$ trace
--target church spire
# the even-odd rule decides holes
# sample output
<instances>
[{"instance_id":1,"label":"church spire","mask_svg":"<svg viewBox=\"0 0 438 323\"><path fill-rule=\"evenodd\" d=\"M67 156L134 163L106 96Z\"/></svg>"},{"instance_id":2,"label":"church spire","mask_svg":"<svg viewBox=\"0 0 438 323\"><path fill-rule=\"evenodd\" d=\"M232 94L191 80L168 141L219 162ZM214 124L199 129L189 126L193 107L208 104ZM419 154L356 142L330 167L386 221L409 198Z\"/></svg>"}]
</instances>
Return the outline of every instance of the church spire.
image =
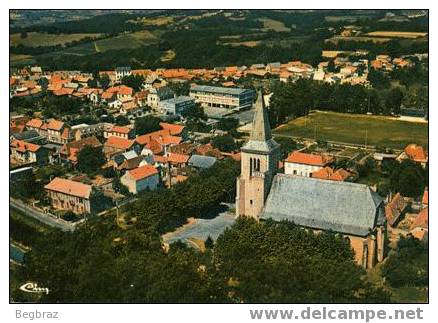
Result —
<instances>
[{"instance_id":1,"label":"church spire","mask_svg":"<svg viewBox=\"0 0 438 323\"><path fill-rule=\"evenodd\" d=\"M258 92L258 97L256 102L255 113L253 121L252 128L250 136L250 140L255 141L267 141L272 138L270 125L266 108L265 109L263 94L260 89Z\"/></svg>"}]
</instances>

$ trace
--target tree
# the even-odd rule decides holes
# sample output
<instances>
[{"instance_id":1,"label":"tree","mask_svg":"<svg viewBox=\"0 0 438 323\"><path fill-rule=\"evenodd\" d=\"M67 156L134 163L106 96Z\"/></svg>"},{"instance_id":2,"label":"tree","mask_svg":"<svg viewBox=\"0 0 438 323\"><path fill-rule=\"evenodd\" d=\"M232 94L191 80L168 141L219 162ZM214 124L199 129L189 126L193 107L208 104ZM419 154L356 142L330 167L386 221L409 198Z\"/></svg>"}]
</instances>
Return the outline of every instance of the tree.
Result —
<instances>
[{"instance_id":1,"label":"tree","mask_svg":"<svg viewBox=\"0 0 438 323\"><path fill-rule=\"evenodd\" d=\"M390 183L392 191L400 192L401 195L409 197L418 197L424 192L424 188L426 184L426 180L423 169L421 166L410 160L403 160L392 172L390 178Z\"/></svg>"},{"instance_id":2,"label":"tree","mask_svg":"<svg viewBox=\"0 0 438 323\"><path fill-rule=\"evenodd\" d=\"M78 168L79 170L88 174L91 174L99 170L106 160L101 147L94 147L87 145L81 149L77 156L78 164Z\"/></svg>"},{"instance_id":3,"label":"tree","mask_svg":"<svg viewBox=\"0 0 438 323\"><path fill-rule=\"evenodd\" d=\"M413 87L409 88L402 100L402 105L407 108L421 109L422 110L428 111L428 106L429 102L428 95L428 87L424 86L411 86Z\"/></svg>"},{"instance_id":4,"label":"tree","mask_svg":"<svg viewBox=\"0 0 438 323\"><path fill-rule=\"evenodd\" d=\"M284 159L293 151L297 149L297 145L295 141L293 139L284 137L276 137L275 140L279 145L280 143L280 150L281 158Z\"/></svg>"},{"instance_id":5,"label":"tree","mask_svg":"<svg viewBox=\"0 0 438 323\"><path fill-rule=\"evenodd\" d=\"M406 237L401 237L397 244L397 248L388 258L385 262L382 268L382 274L388 281L392 287L414 286L419 287L428 286L428 245L412 236L408 236Z\"/></svg>"},{"instance_id":6,"label":"tree","mask_svg":"<svg viewBox=\"0 0 438 323\"><path fill-rule=\"evenodd\" d=\"M163 121L159 118L154 116L146 116L141 118L137 118L135 121L135 130L137 135L141 135L159 130L161 129L160 122Z\"/></svg>"},{"instance_id":7,"label":"tree","mask_svg":"<svg viewBox=\"0 0 438 323\"><path fill-rule=\"evenodd\" d=\"M219 236L214 247L214 260L224 280L236 282L230 287L235 301L249 303L278 303L349 302L372 302L376 299L387 299L387 294L366 285L362 279L364 272L354 261L354 253L350 246L350 242L342 236L327 232L317 234L310 230L306 230L286 221L279 223L270 220L263 223L259 223L252 219L239 218L232 227ZM367 296L359 294L362 289L368 289Z\"/></svg>"},{"instance_id":8,"label":"tree","mask_svg":"<svg viewBox=\"0 0 438 323\"><path fill-rule=\"evenodd\" d=\"M202 107L198 104L198 103L191 107L187 109L186 109L181 113L183 117L188 119L192 121L198 122L202 120L207 120L207 116L206 116Z\"/></svg>"},{"instance_id":9,"label":"tree","mask_svg":"<svg viewBox=\"0 0 438 323\"><path fill-rule=\"evenodd\" d=\"M116 125L120 126L124 126L130 124L130 122L128 118L126 116L122 115L118 115L115 119L115 121Z\"/></svg>"},{"instance_id":10,"label":"tree","mask_svg":"<svg viewBox=\"0 0 438 323\"><path fill-rule=\"evenodd\" d=\"M209 236L208 235L207 240L206 238L204 245L205 243L205 248L208 249L212 249L214 247L214 243L211 237Z\"/></svg>"},{"instance_id":11,"label":"tree","mask_svg":"<svg viewBox=\"0 0 438 323\"><path fill-rule=\"evenodd\" d=\"M121 81L123 85L130 87L136 92L141 91L139 90L143 89L143 85L145 80L143 76L139 75L130 75L128 76L124 76Z\"/></svg>"},{"instance_id":12,"label":"tree","mask_svg":"<svg viewBox=\"0 0 438 323\"><path fill-rule=\"evenodd\" d=\"M231 131L236 129L239 125L239 120L235 118L222 118L217 125L217 128L224 131Z\"/></svg>"},{"instance_id":13,"label":"tree","mask_svg":"<svg viewBox=\"0 0 438 323\"><path fill-rule=\"evenodd\" d=\"M231 152L236 150L237 146L232 136L228 135L223 135L225 136L217 136L212 139L212 146L224 152Z\"/></svg>"}]
</instances>

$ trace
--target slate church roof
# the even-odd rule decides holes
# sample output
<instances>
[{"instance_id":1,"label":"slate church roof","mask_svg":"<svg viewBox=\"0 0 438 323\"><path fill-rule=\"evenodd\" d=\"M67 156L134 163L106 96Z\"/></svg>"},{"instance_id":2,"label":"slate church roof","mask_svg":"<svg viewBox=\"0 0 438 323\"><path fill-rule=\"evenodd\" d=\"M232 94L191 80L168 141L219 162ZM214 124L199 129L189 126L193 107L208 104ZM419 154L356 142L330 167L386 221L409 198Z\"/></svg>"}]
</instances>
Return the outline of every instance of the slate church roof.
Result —
<instances>
[{"instance_id":1,"label":"slate church roof","mask_svg":"<svg viewBox=\"0 0 438 323\"><path fill-rule=\"evenodd\" d=\"M250 136L250 140L242 147L241 151L268 153L273 150L278 148L280 146L272 138L271 130L268 118L268 114L264 104L263 96L262 91L259 91L255 109L255 113L252 125Z\"/></svg>"},{"instance_id":2,"label":"slate church roof","mask_svg":"<svg viewBox=\"0 0 438 323\"><path fill-rule=\"evenodd\" d=\"M365 236L377 225L383 224L385 220L382 198L366 185L353 183L333 181L281 174L277 174L274 178L272 187L261 215L262 220L270 218L276 221L288 220L298 225L315 229L330 230L341 233L359 236Z\"/></svg>"}]
</instances>

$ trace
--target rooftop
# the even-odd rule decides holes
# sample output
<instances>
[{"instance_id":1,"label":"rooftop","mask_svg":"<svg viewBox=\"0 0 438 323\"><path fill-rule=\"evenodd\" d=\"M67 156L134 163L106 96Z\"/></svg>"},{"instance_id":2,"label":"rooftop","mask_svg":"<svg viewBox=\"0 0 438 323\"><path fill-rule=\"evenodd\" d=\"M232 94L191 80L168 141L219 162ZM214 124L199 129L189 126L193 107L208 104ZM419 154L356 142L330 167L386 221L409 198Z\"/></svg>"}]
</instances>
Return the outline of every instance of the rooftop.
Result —
<instances>
[{"instance_id":1,"label":"rooftop","mask_svg":"<svg viewBox=\"0 0 438 323\"><path fill-rule=\"evenodd\" d=\"M148 177L153 175L158 174L158 170L153 166L149 165L145 165L140 167L139 167L132 170L128 171L129 175L135 180L137 181Z\"/></svg>"},{"instance_id":2,"label":"rooftop","mask_svg":"<svg viewBox=\"0 0 438 323\"><path fill-rule=\"evenodd\" d=\"M298 225L315 229L330 230L335 232L360 236L365 236L378 224L383 224L385 220L382 198L366 185L346 182L323 180L305 177L277 174L274 178L271 190L265 205L261 218L266 219L271 218L277 221L288 220Z\"/></svg>"},{"instance_id":3,"label":"rooftop","mask_svg":"<svg viewBox=\"0 0 438 323\"><path fill-rule=\"evenodd\" d=\"M314 154L304 153L297 151L293 151L295 152L290 153L285 162L303 164L307 165L320 166L324 166L331 162L333 160L331 159L326 156L318 154Z\"/></svg>"},{"instance_id":4,"label":"rooftop","mask_svg":"<svg viewBox=\"0 0 438 323\"><path fill-rule=\"evenodd\" d=\"M62 193L74 196L88 199L90 196L92 190L92 186L78 182L62 178L56 177L50 183L45 186L45 189Z\"/></svg>"},{"instance_id":5,"label":"rooftop","mask_svg":"<svg viewBox=\"0 0 438 323\"><path fill-rule=\"evenodd\" d=\"M243 93L249 92L252 90L246 89L236 88L220 87L201 85L196 85L191 87L190 91L206 92L211 93L225 94L232 95L239 95Z\"/></svg>"}]
</instances>

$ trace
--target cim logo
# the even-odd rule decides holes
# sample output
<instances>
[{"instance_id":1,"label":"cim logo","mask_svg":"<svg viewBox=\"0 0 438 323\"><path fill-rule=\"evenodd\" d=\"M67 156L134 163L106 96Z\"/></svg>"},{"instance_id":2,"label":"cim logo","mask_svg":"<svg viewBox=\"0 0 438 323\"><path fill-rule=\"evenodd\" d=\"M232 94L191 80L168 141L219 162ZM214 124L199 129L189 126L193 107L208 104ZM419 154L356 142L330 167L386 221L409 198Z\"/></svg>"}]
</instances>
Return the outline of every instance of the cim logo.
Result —
<instances>
[{"instance_id":1,"label":"cim logo","mask_svg":"<svg viewBox=\"0 0 438 323\"><path fill-rule=\"evenodd\" d=\"M44 293L48 294L49 293L49 289L48 288L44 288L38 287L38 284L36 283L28 282L20 287L19 289L25 292L30 293Z\"/></svg>"}]
</instances>

